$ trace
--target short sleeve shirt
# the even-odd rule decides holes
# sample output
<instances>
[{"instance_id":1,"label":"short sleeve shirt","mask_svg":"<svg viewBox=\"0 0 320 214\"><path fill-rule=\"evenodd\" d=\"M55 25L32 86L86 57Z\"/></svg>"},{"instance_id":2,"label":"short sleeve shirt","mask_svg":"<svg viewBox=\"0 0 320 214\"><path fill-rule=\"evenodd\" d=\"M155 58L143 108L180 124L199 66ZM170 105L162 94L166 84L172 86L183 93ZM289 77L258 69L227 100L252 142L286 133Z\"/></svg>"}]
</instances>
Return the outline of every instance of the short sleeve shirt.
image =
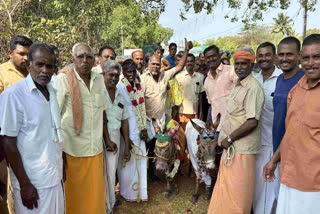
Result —
<instances>
[{"instance_id":1,"label":"short sleeve shirt","mask_svg":"<svg viewBox=\"0 0 320 214\"><path fill-rule=\"evenodd\" d=\"M220 134L219 139L219 143L248 120L253 118L259 121L258 125L251 133L244 137L234 142L233 144L235 147L235 152L241 154L255 154L259 151L260 143L260 118L264 102L264 92L262 86L251 74L241 81L237 83L232 90L227 102L226 108L226 112L224 120L222 121Z\"/></svg>"},{"instance_id":2,"label":"short sleeve shirt","mask_svg":"<svg viewBox=\"0 0 320 214\"><path fill-rule=\"evenodd\" d=\"M307 192L320 192L320 125L320 81L310 87L307 82L307 77L303 76L297 84L293 87L288 96L288 106L286 118L286 129L285 134L281 142L280 147L281 162L280 167L280 182L292 188Z\"/></svg>"},{"instance_id":3,"label":"short sleeve shirt","mask_svg":"<svg viewBox=\"0 0 320 214\"><path fill-rule=\"evenodd\" d=\"M107 107L106 113L108 121L108 127L109 133L115 131L119 131L121 127L121 121L129 118L129 114L127 104L123 95L119 92L118 88L115 93L115 98L113 102L111 100L108 92L105 88L104 93L106 97L106 98L108 109Z\"/></svg>"},{"instance_id":4,"label":"short sleeve shirt","mask_svg":"<svg viewBox=\"0 0 320 214\"><path fill-rule=\"evenodd\" d=\"M203 92L204 91L203 84L203 75L197 72L193 72L192 77L186 70L175 77L179 84L183 95L183 100L182 104L179 109L179 113L186 114L197 114L198 112L199 100L199 94Z\"/></svg>"},{"instance_id":5,"label":"short sleeve shirt","mask_svg":"<svg viewBox=\"0 0 320 214\"><path fill-rule=\"evenodd\" d=\"M175 68L171 69L160 73L160 76L158 82L156 82L150 72L150 71L145 72L145 73L140 76L142 85L143 85L145 98L146 112L147 116L151 119L153 118L156 119L160 119L162 118L164 113L165 113L167 90L168 83L175 73Z\"/></svg>"},{"instance_id":6,"label":"short sleeve shirt","mask_svg":"<svg viewBox=\"0 0 320 214\"><path fill-rule=\"evenodd\" d=\"M273 137L273 148L274 152L277 150L284 135L285 131L285 121L287 110L287 97L289 92L296 84L301 78L304 74L303 70L301 68L295 75L288 79L284 79L283 73L278 77L274 94L273 102L274 112L273 129L272 127Z\"/></svg>"},{"instance_id":7,"label":"short sleeve shirt","mask_svg":"<svg viewBox=\"0 0 320 214\"><path fill-rule=\"evenodd\" d=\"M93 156L103 152L103 142L102 138L103 134L103 111L107 109L107 102L104 93L104 83L103 76L95 72L91 72L90 85L90 90L86 85L76 71L74 71L79 84L83 108L83 120L80 135L78 136L75 131L73 119L72 107L70 94L68 88L68 82L67 77L64 73L60 73L57 77L54 85L57 90L57 97L61 112L61 124L64 141L64 152L75 157L82 157Z\"/></svg>"},{"instance_id":8,"label":"short sleeve shirt","mask_svg":"<svg viewBox=\"0 0 320 214\"><path fill-rule=\"evenodd\" d=\"M0 65L0 94L7 88L12 85L21 80L25 78L25 76L21 73L15 69L14 65L9 61Z\"/></svg>"},{"instance_id":9,"label":"short sleeve shirt","mask_svg":"<svg viewBox=\"0 0 320 214\"><path fill-rule=\"evenodd\" d=\"M49 93L49 102L36 87L29 73L28 76L3 92L0 96L0 117L1 135L5 135L11 137L17 137L17 147L21 157L24 169L32 184L38 189L48 188L56 185L60 183L62 178L62 143L56 142L54 136L54 132L55 128L53 118L60 117L55 91L49 83L47 86ZM14 188L20 188L19 182L10 167L10 172L11 182ZM56 108L52 108L51 105L56 105Z\"/></svg>"}]
</instances>

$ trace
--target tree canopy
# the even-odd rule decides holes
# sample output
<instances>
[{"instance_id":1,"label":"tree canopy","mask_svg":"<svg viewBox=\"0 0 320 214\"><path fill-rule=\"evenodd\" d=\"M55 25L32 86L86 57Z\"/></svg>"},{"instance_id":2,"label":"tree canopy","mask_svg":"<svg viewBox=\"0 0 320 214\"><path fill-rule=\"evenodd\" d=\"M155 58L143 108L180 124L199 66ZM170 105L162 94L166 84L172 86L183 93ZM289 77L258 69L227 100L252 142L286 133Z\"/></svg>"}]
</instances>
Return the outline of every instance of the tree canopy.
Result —
<instances>
[{"instance_id":1,"label":"tree canopy","mask_svg":"<svg viewBox=\"0 0 320 214\"><path fill-rule=\"evenodd\" d=\"M62 56L65 60L70 56L71 49L74 44L78 42L86 42L96 51L103 45L107 44L114 47L118 55L121 55L121 36L123 36L123 48L134 48L141 47L145 44L151 44L161 42L168 42L173 33L173 29L165 28L158 24L160 13L164 11L164 6L161 2L146 0L135 1L125 0L114 0L110 1L98 0L1 0L0 5L0 28L1 62L6 61L8 44L11 37L18 34L26 35L35 41L44 42L55 45L59 48Z\"/></svg>"}]
</instances>

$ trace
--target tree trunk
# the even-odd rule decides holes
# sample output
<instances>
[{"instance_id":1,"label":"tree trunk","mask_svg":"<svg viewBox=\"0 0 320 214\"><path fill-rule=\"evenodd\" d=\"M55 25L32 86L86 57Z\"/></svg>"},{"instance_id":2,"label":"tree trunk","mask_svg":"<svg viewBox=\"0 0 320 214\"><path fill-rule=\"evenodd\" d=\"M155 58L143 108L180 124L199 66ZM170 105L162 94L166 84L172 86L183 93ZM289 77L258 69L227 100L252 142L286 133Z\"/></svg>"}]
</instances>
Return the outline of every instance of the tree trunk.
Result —
<instances>
[{"instance_id":1,"label":"tree trunk","mask_svg":"<svg viewBox=\"0 0 320 214\"><path fill-rule=\"evenodd\" d=\"M308 10L307 5L303 5L304 9L303 18L303 39L307 38L306 37L307 22L307 12Z\"/></svg>"}]
</instances>

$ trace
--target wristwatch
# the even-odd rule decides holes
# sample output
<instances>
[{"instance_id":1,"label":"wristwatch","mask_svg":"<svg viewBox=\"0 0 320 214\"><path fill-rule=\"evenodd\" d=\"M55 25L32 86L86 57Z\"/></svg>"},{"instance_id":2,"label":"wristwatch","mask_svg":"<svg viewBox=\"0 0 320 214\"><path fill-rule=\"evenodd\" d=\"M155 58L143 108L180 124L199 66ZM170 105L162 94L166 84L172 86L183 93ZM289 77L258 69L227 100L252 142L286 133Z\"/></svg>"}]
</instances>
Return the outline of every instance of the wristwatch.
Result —
<instances>
[{"instance_id":1,"label":"wristwatch","mask_svg":"<svg viewBox=\"0 0 320 214\"><path fill-rule=\"evenodd\" d=\"M228 143L232 144L233 142L233 141L230 136L227 136L227 139Z\"/></svg>"}]
</instances>

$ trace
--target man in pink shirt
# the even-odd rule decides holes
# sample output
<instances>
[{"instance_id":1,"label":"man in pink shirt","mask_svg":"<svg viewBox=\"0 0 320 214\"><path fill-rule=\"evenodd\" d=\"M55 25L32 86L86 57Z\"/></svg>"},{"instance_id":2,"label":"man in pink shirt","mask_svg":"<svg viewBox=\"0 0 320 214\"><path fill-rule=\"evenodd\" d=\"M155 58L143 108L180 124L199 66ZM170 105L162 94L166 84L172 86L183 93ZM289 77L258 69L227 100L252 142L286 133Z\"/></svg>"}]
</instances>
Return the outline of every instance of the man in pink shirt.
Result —
<instances>
[{"instance_id":1,"label":"man in pink shirt","mask_svg":"<svg viewBox=\"0 0 320 214\"><path fill-rule=\"evenodd\" d=\"M221 121L225 120L224 119L224 112L226 105L227 99L230 93L233 86L237 79L237 76L234 71L234 67L230 65L225 65L221 63L221 58L218 46L212 45L205 49L204 52L205 62L209 68L208 74L204 84L204 89L206 93L208 101L211 106L211 111L212 121L211 122L216 121L216 118L219 113L221 114ZM220 125L217 129L217 135L220 130Z\"/></svg>"}]
</instances>

